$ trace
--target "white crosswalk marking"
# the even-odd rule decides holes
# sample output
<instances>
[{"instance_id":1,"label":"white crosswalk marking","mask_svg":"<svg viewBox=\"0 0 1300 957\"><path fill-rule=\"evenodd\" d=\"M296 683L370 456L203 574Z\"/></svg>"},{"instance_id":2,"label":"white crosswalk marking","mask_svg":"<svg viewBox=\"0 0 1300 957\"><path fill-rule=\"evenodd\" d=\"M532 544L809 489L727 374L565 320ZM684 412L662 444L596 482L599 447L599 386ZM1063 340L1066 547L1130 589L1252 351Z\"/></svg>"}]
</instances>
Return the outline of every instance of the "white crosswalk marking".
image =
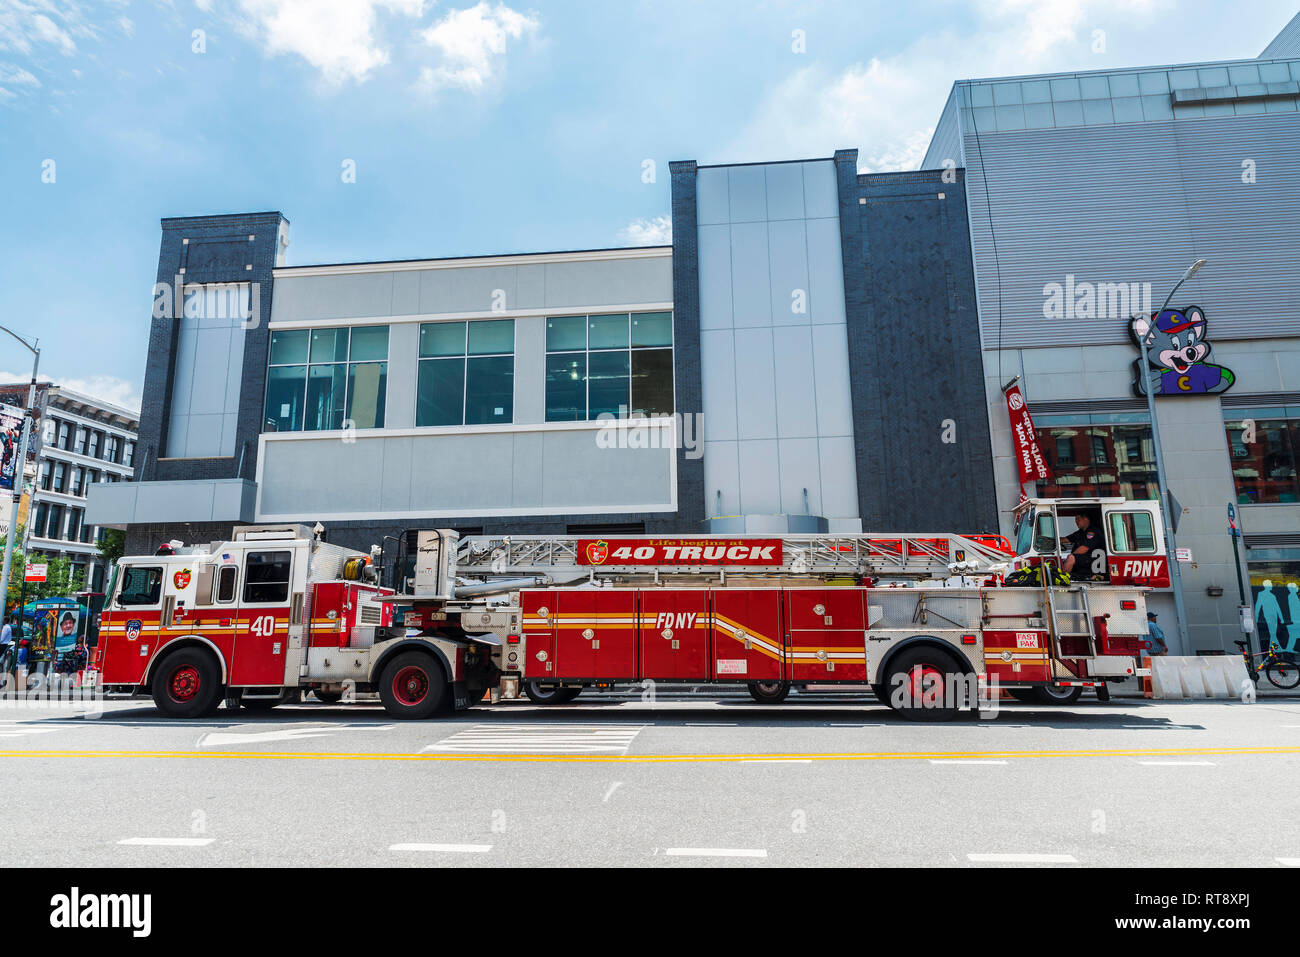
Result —
<instances>
[{"instance_id":1,"label":"white crosswalk marking","mask_svg":"<svg viewBox=\"0 0 1300 957\"><path fill-rule=\"evenodd\" d=\"M626 725L518 724L512 725L484 724L463 730L437 743L425 747L423 751L443 751L473 753L613 753L626 754L633 741L645 725Z\"/></svg>"}]
</instances>

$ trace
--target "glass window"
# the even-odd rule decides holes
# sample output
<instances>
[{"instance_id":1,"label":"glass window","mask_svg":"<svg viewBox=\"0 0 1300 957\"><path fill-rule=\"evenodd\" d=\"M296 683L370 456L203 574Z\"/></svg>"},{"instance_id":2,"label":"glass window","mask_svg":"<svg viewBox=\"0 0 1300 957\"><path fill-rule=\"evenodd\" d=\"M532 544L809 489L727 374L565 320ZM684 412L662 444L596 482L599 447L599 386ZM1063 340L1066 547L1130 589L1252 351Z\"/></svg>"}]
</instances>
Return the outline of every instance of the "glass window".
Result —
<instances>
[{"instance_id":1,"label":"glass window","mask_svg":"<svg viewBox=\"0 0 1300 957\"><path fill-rule=\"evenodd\" d=\"M351 350L348 357L351 362L387 360L388 356L388 346L389 330L387 326L353 327L351 338Z\"/></svg>"},{"instance_id":2,"label":"glass window","mask_svg":"<svg viewBox=\"0 0 1300 957\"><path fill-rule=\"evenodd\" d=\"M269 367L264 429L272 431L295 431L303 428L304 414L304 391L308 367L304 365Z\"/></svg>"},{"instance_id":3,"label":"glass window","mask_svg":"<svg viewBox=\"0 0 1300 957\"><path fill-rule=\"evenodd\" d=\"M308 430L330 430L342 428L347 384L346 366L342 364L314 365L309 367L304 428Z\"/></svg>"},{"instance_id":4,"label":"glass window","mask_svg":"<svg viewBox=\"0 0 1300 957\"><path fill-rule=\"evenodd\" d=\"M672 314L667 312L649 313L633 314L631 318L631 347L672 346Z\"/></svg>"},{"instance_id":5,"label":"glass window","mask_svg":"<svg viewBox=\"0 0 1300 957\"><path fill-rule=\"evenodd\" d=\"M576 317L564 317L547 319L546 351L581 350L587 349L586 332L586 317L578 316Z\"/></svg>"},{"instance_id":6,"label":"glass window","mask_svg":"<svg viewBox=\"0 0 1300 957\"><path fill-rule=\"evenodd\" d=\"M1078 80L1074 76L1050 80L1050 85L1053 101L1068 101L1080 99L1081 94Z\"/></svg>"},{"instance_id":7,"label":"glass window","mask_svg":"<svg viewBox=\"0 0 1300 957\"><path fill-rule=\"evenodd\" d=\"M86 454L92 457L98 457L99 441L100 433L96 431L90 431L88 437L88 441Z\"/></svg>"},{"instance_id":8,"label":"glass window","mask_svg":"<svg viewBox=\"0 0 1300 957\"><path fill-rule=\"evenodd\" d=\"M586 400L587 354L583 352L550 354L546 356L546 421L577 421L586 419Z\"/></svg>"},{"instance_id":9,"label":"glass window","mask_svg":"<svg viewBox=\"0 0 1300 957\"><path fill-rule=\"evenodd\" d=\"M349 364L347 395L347 417L356 429L382 428L384 422L386 393L386 362L364 362Z\"/></svg>"},{"instance_id":10,"label":"glass window","mask_svg":"<svg viewBox=\"0 0 1300 957\"><path fill-rule=\"evenodd\" d=\"M272 333L263 430L278 431L342 429L350 418L357 428L380 428L384 423L388 326L300 330Z\"/></svg>"},{"instance_id":11,"label":"glass window","mask_svg":"<svg viewBox=\"0 0 1300 957\"><path fill-rule=\"evenodd\" d=\"M1239 419L1227 422L1226 427L1234 483L1239 503L1295 503L1300 501L1300 483L1297 479L1296 451L1300 444L1300 419L1280 418L1258 418L1245 414Z\"/></svg>"},{"instance_id":12,"label":"glass window","mask_svg":"<svg viewBox=\"0 0 1300 957\"><path fill-rule=\"evenodd\" d=\"M1037 483L1037 494L1041 497L1095 497L1118 496L1133 500L1142 500L1159 497L1149 425L1142 423L1095 423L1084 415L1077 425L1039 425L1036 431L1052 472L1051 480Z\"/></svg>"},{"instance_id":13,"label":"glass window","mask_svg":"<svg viewBox=\"0 0 1300 957\"><path fill-rule=\"evenodd\" d=\"M461 356L465 354L466 346L466 323L462 322L425 323L421 325L419 337L419 357Z\"/></svg>"},{"instance_id":14,"label":"glass window","mask_svg":"<svg viewBox=\"0 0 1300 957\"><path fill-rule=\"evenodd\" d=\"M513 419L513 383L514 355L469 358L465 402L465 424L510 423Z\"/></svg>"},{"instance_id":15,"label":"glass window","mask_svg":"<svg viewBox=\"0 0 1300 957\"><path fill-rule=\"evenodd\" d=\"M1045 80L1038 81L1024 81L1021 85L1023 99L1026 104L1050 102L1051 94L1049 82Z\"/></svg>"},{"instance_id":16,"label":"glass window","mask_svg":"<svg viewBox=\"0 0 1300 957\"><path fill-rule=\"evenodd\" d=\"M1122 553L1144 552L1152 554L1155 550L1154 531L1151 515L1144 511L1111 512L1109 517L1111 538L1110 545L1113 552Z\"/></svg>"},{"instance_id":17,"label":"glass window","mask_svg":"<svg viewBox=\"0 0 1300 957\"><path fill-rule=\"evenodd\" d=\"M629 345L628 314L597 316L590 317L589 326L588 348L592 350L603 349L622 348L626 349Z\"/></svg>"},{"instance_id":18,"label":"glass window","mask_svg":"<svg viewBox=\"0 0 1300 957\"><path fill-rule=\"evenodd\" d=\"M588 418L594 419L603 414L626 416L629 410L629 387L630 381L629 352L621 351L591 352L588 357Z\"/></svg>"},{"instance_id":19,"label":"glass window","mask_svg":"<svg viewBox=\"0 0 1300 957\"><path fill-rule=\"evenodd\" d=\"M673 372L673 351L669 349L647 349L631 351L631 399L630 410L633 415L669 415L674 411Z\"/></svg>"},{"instance_id":20,"label":"glass window","mask_svg":"<svg viewBox=\"0 0 1300 957\"><path fill-rule=\"evenodd\" d=\"M314 363L326 363L345 362L348 358L349 329L324 329L311 331L309 362Z\"/></svg>"},{"instance_id":21,"label":"glass window","mask_svg":"<svg viewBox=\"0 0 1300 957\"><path fill-rule=\"evenodd\" d=\"M1107 99L1111 96L1106 76L1085 76L1079 78L1080 89L1083 99Z\"/></svg>"},{"instance_id":22,"label":"glass window","mask_svg":"<svg viewBox=\"0 0 1300 957\"><path fill-rule=\"evenodd\" d=\"M245 584L243 600L248 603L284 603L288 602L291 565L291 551L267 551L263 552L249 552L246 557L245 568Z\"/></svg>"},{"instance_id":23,"label":"glass window","mask_svg":"<svg viewBox=\"0 0 1300 957\"><path fill-rule=\"evenodd\" d=\"M416 426L510 423L513 418L514 319L425 324L421 327L419 368L417 376Z\"/></svg>"},{"instance_id":24,"label":"glass window","mask_svg":"<svg viewBox=\"0 0 1300 957\"><path fill-rule=\"evenodd\" d=\"M125 448L122 465L123 464L129 467L133 465L133 461L135 449L135 444L132 442L127 442Z\"/></svg>"},{"instance_id":25,"label":"glass window","mask_svg":"<svg viewBox=\"0 0 1300 957\"><path fill-rule=\"evenodd\" d=\"M118 603L125 606L156 605L160 599L163 571L162 567L126 566L121 577L121 589L118 596Z\"/></svg>"},{"instance_id":26,"label":"glass window","mask_svg":"<svg viewBox=\"0 0 1300 957\"><path fill-rule=\"evenodd\" d=\"M467 350L469 355L514 355L514 320L487 320L468 323L468 343Z\"/></svg>"},{"instance_id":27,"label":"glass window","mask_svg":"<svg viewBox=\"0 0 1300 957\"><path fill-rule=\"evenodd\" d=\"M269 363L273 365L288 365L306 363L308 356L308 330L294 330L292 331L272 331L271 338Z\"/></svg>"},{"instance_id":28,"label":"glass window","mask_svg":"<svg viewBox=\"0 0 1300 957\"><path fill-rule=\"evenodd\" d=\"M217 575L216 590L216 602L227 603L235 601L238 576L238 567L233 565L226 565L221 567Z\"/></svg>"},{"instance_id":29,"label":"glass window","mask_svg":"<svg viewBox=\"0 0 1300 957\"><path fill-rule=\"evenodd\" d=\"M548 320L546 373L547 421L582 421L606 415L671 414L673 410L672 314L668 312L643 313L552 318Z\"/></svg>"},{"instance_id":30,"label":"glass window","mask_svg":"<svg viewBox=\"0 0 1300 957\"><path fill-rule=\"evenodd\" d=\"M462 411L465 398L465 384L464 379L465 363L463 359L435 359L420 361L418 370L416 424L421 427L455 425L462 424Z\"/></svg>"}]
</instances>

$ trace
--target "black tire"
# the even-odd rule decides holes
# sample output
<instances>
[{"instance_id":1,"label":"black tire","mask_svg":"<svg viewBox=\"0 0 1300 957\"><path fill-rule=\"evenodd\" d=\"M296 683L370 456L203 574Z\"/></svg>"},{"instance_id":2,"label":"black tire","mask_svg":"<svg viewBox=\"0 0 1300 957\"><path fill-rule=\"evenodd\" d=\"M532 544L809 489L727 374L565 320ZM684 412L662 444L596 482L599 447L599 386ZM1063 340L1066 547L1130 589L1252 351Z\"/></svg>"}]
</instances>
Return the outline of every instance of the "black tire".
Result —
<instances>
[{"instance_id":1,"label":"black tire","mask_svg":"<svg viewBox=\"0 0 1300 957\"><path fill-rule=\"evenodd\" d=\"M151 685L152 696L158 710L172 717L193 718L208 716L217 710L223 698L220 668L211 653L197 648L184 648L166 656L157 666Z\"/></svg>"},{"instance_id":2,"label":"black tire","mask_svg":"<svg viewBox=\"0 0 1300 957\"><path fill-rule=\"evenodd\" d=\"M1276 687L1283 690L1290 690L1300 685L1300 667L1293 663L1285 661L1272 661L1265 667L1264 673L1268 680Z\"/></svg>"},{"instance_id":3,"label":"black tire","mask_svg":"<svg viewBox=\"0 0 1300 957\"><path fill-rule=\"evenodd\" d=\"M760 682L755 681L747 683L747 691L754 700L761 704L779 704L787 698L791 689L789 682L780 681Z\"/></svg>"},{"instance_id":4,"label":"black tire","mask_svg":"<svg viewBox=\"0 0 1300 957\"><path fill-rule=\"evenodd\" d=\"M581 688L566 688L555 685L550 685L534 680L525 681L524 691L528 698L536 704L545 705L565 704L574 700L581 692Z\"/></svg>"},{"instance_id":5,"label":"black tire","mask_svg":"<svg viewBox=\"0 0 1300 957\"><path fill-rule=\"evenodd\" d=\"M324 704L331 705L337 704L341 702L343 698L343 693L334 691L325 691L317 689L311 692L316 697L318 701Z\"/></svg>"},{"instance_id":6,"label":"black tire","mask_svg":"<svg viewBox=\"0 0 1300 957\"><path fill-rule=\"evenodd\" d=\"M949 689L960 688L959 681L967 673L950 654L931 646L919 646L902 650L890 661L889 676L884 689L888 704L903 717L915 721L947 721L955 719L965 709L965 703L949 700Z\"/></svg>"},{"instance_id":7,"label":"black tire","mask_svg":"<svg viewBox=\"0 0 1300 957\"><path fill-rule=\"evenodd\" d=\"M1080 698L1083 690L1081 686L1073 686L1061 688L1051 685L1047 685L1032 689L1034 703L1050 706L1063 706L1073 704Z\"/></svg>"},{"instance_id":8,"label":"black tire","mask_svg":"<svg viewBox=\"0 0 1300 957\"><path fill-rule=\"evenodd\" d=\"M395 656L386 664L381 674L378 690L386 713L401 719L423 719L431 717L440 710L447 695L448 683L440 663L430 655L419 651L409 651Z\"/></svg>"}]
</instances>

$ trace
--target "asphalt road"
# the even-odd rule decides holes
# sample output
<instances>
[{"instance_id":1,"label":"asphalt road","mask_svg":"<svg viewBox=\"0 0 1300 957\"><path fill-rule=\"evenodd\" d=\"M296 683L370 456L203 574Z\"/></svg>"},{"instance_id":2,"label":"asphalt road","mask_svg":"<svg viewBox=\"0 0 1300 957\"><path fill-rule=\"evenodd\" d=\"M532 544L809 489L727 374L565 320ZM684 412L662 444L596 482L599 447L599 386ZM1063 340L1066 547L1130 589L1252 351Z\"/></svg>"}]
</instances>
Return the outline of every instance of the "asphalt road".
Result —
<instances>
[{"instance_id":1,"label":"asphalt road","mask_svg":"<svg viewBox=\"0 0 1300 957\"><path fill-rule=\"evenodd\" d=\"M1254 702L1083 701L1061 709L1008 704L992 719L933 725L907 722L873 701L803 695L769 708L739 695L660 696L652 706L633 696L585 695L572 705L544 708L512 701L429 722L393 722L375 705L298 705L259 715L240 710L200 721L167 720L147 702L113 702L97 718L0 706L0 756L11 837L0 844L0 866L393 865L425 866L610 865L1194 866L1300 867L1300 699L1269 698Z\"/></svg>"}]
</instances>

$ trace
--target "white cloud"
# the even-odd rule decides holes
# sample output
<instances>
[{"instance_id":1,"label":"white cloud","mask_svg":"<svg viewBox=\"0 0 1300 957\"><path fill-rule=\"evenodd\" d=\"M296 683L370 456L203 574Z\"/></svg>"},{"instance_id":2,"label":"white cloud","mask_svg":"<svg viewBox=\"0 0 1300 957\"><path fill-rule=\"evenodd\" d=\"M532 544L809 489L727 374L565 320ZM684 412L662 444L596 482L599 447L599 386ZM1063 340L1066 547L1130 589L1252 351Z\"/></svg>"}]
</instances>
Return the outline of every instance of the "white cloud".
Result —
<instances>
[{"instance_id":1,"label":"white cloud","mask_svg":"<svg viewBox=\"0 0 1300 957\"><path fill-rule=\"evenodd\" d=\"M661 215L650 219L640 218L632 221L619 232L621 237L628 246L647 246L670 245L672 241L672 224L670 215Z\"/></svg>"},{"instance_id":2,"label":"white cloud","mask_svg":"<svg viewBox=\"0 0 1300 957\"><path fill-rule=\"evenodd\" d=\"M135 31L135 24L130 18L123 16L118 19L118 24L124 35L129 38L133 36Z\"/></svg>"},{"instance_id":3,"label":"white cloud","mask_svg":"<svg viewBox=\"0 0 1300 957\"><path fill-rule=\"evenodd\" d=\"M25 93L41 86L40 81L28 71L15 65L0 63L0 101L10 101L16 99L18 94L9 87L21 88Z\"/></svg>"},{"instance_id":4,"label":"white cloud","mask_svg":"<svg viewBox=\"0 0 1300 957\"><path fill-rule=\"evenodd\" d=\"M425 43L439 52L441 61L437 66L421 68L419 85L432 92L451 86L476 91L481 89L494 78L505 57L508 40L518 39L539 29L539 22L535 16L518 12L500 3L492 6L484 0L473 7L452 11L420 35Z\"/></svg>"},{"instance_id":5,"label":"white cloud","mask_svg":"<svg viewBox=\"0 0 1300 957\"><path fill-rule=\"evenodd\" d=\"M861 172L918 168L953 80L1062 70L1062 56L1072 55L1076 67L1090 51L1092 30L1104 23L1144 18L1170 6L1173 0L988 0L972 7L955 1L953 5L972 10L975 21L971 28L924 35L899 53L856 63L836 73L814 63L791 72L765 95L748 124L719 160L827 157L837 148L858 148Z\"/></svg>"},{"instance_id":6,"label":"white cloud","mask_svg":"<svg viewBox=\"0 0 1300 957\"><path fill-rule=\"evenodd\" d=\"M80 11L75 3L68 3L61 6L53 0L0 0L0 50L7 50L27 55L33 53L35 48L42 45L55 47L59 52L69 55L77 50L71 34L92 35L89 27L83 23ZM63 22L62 27L55 18Z\"/></svg>"},{"instance_id":7,"label":"white cloud","mask_svg":"<svg viewBox=\"0 0 1300 957\"><path fill-rule=\"evenodd\" d=\"M135 412L140 411L142 398L140 389L136 384L114 376L103 374L98 374L83 378L74 377L66 378L41 374L40 379L96 399L114 404ZM19 384L29 382L31 377L30 370L24 373L19 373L0 371L0 384Z\"/></svg>"},{"instance_id":8,"label":"white cloud","mask_svg":"<svg viewBox=\"0 0 1300 957\"><path fill-rule=\"evenodd\" d=\"M390 62L390 51L376 35L379 10L408 17L420 17L424 10L426 0L238 0L242 14L237 21L240 31L258 41L271 55L288 54L299 56L318 69L327 81L333 83L364 80L372 70Z\"/></svg>"}]
</instances>

